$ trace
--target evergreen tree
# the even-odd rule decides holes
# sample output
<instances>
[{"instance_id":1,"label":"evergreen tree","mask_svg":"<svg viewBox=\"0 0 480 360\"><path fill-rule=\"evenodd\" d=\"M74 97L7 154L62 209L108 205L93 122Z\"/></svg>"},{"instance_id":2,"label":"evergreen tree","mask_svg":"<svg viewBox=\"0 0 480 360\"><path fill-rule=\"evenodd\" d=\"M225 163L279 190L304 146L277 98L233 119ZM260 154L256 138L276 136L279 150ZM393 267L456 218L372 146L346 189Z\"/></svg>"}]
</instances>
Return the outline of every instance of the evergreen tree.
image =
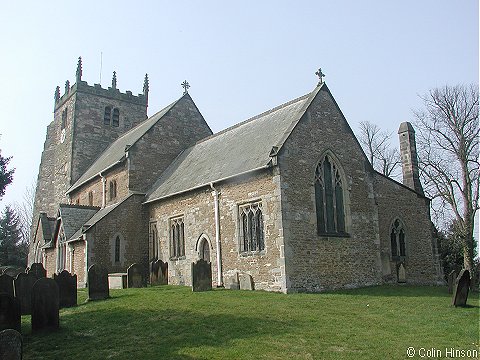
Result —
<instances>
[{"instance_id":1,"label":"evergreen tree","mask_svg":"<svg viewBox=\"0 0 480 360\"><path fill-rule=\"evenodd\" d=\"M25 244L22 243L19 220L13 209L8 206L6 206L0 218L0 265L4 266L8 265L21 266L25 266L26 262Z\"/></svg>"},{"instance_id":2,"label":"evergreen tree","mask_svg":"<svg viewBox=\"0 0 480 360\"><path fill-rule=\"evenodd\" d=\"M11 157L4 158L1 154L1 150L0 153L0 199L2 198L5 193L5 190L6 186L10 184L13 180L13 174L15 170L15 169L8 170L7 168L8 164L11 159Z\"/></svg>"}]
</instances>

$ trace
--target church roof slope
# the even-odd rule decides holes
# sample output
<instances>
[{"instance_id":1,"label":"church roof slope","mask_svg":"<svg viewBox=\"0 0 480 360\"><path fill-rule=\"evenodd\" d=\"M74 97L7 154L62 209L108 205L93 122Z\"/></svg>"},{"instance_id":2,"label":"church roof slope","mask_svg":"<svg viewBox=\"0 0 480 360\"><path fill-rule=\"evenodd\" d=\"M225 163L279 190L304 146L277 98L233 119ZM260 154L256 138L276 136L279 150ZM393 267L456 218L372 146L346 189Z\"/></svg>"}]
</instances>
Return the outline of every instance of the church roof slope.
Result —
<instances>
[{"instance_id":1,"label":"church roof slope","mask_svg":"<svg viewBox=\"0 0 480 360\"><path fill-rule=\"evenodd\" d=\"M69 239L77 230L81 228L83 224L98 212L100 208L96 207L83 206L77 205L60 204L59 214L61 218L66 239Z\"/></svg>"},{"instance_id":2,"label":"church roof slope","mask_svg":"<svg viewBox=\"0 0 480 360\"><path fill-rule=\"evenodd\" d=\"M172 103L135 127L128 131L113 142L95 161L79 179L67 190L67 194L97 176L101 172L110 168L124 159L126 150L133 145L156 123L164 116L168 113L168 111L182 98Z\"/></svg>"},{"instance_id":3,"label":"church roof slope","mask_svg":"<svg viewBox=\"0 0 480 360\"><path fill-rule=\"evenodd\" d=\"M284 104L222 131L207 138L182 152L159 178L147 195L146 202L150 202L210 184L210 183L240 175L244 173L268 167L271 160L270 154L280 148L322 86L318 86L313 92Z\"/></svg>"}]
</instances>

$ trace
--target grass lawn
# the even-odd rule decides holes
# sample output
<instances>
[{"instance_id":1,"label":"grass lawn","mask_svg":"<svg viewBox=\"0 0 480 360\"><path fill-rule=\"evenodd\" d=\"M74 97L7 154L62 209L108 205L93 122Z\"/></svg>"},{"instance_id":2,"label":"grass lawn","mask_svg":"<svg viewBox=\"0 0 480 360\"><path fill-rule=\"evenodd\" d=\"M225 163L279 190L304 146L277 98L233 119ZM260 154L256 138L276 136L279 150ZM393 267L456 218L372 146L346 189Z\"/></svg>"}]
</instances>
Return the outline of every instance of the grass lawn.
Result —
<instances>
[{"instance_id":1,"label":"grass lawn","mask_svg":"<svg viewBox=\"0 0 480 360\"><path fill-rule=\"evenodd\" d=\"M317 294L287 294L224 290L194 293L188 287L160 286L140 289L110 290L111 299L85 303L87 292L80 289L78 296L79 307L60 310L60 330L50 333L31 334L30 316L22 316L22 331L24 335L24 360L39 359L238 359L405 359L407 348L412 346L416 351L415 358L420 359L419 352L437 348L445 358L445 348L479 351L479 294L470 294L467 308L455 308L451 306L451 297L445 287L384 286Z\"/></svg>"}]
</instances>

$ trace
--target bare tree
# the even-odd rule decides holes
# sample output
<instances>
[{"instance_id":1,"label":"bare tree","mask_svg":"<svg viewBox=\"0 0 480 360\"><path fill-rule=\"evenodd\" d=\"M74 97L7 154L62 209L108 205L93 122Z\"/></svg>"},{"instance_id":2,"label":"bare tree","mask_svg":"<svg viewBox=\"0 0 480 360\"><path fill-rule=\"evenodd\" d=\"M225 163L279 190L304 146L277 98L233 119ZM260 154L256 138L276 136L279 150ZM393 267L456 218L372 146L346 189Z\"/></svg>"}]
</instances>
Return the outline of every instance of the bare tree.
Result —
<instances>
[{"instance_id":1,"label":"bare tree","mask_svg":"<svg viewBox=\"0 0 480 360\"><path fill-rule=\"evenodd\" d=\"M392 134L381 130L378 126L367 121L360 122L360 132L359 141L375 170L389 177L395 177L399 175L394 173L400 164L400 155L398 149L392 148L390 143Z\"/></svg>"},{"instance_id":2,"label":"bare tree","mask_svg":"<svg viewBox=\"0 0 480 360\"><path fill-rule=\"evenodd\" d=\"M417 130L417 146L419 158L419 164L426 194L433 199L434 210L443 216L444 226L455 221L462 243L464 258L464 267L471 270L473 266L474 248L475 241L473 236L475 215L479 207L479 125L478 110L479 100L478 85L467 85L448 86L431 90L428 95L422 96L425 108L415 112Z\"/></svg>"},{"instance_id":3,"label":"bare tree","mask_svg":"<svg viewBox=\"0 0 480 360\"><path fill-rule=\"evenodd\" d=\"M28 243L30 238L32 222L36 186L36 182L32 181L25 189L21 203L15 202L14 207L16 213L18 217L21 237L23 242Z\"/></svg>"}]
</instances>

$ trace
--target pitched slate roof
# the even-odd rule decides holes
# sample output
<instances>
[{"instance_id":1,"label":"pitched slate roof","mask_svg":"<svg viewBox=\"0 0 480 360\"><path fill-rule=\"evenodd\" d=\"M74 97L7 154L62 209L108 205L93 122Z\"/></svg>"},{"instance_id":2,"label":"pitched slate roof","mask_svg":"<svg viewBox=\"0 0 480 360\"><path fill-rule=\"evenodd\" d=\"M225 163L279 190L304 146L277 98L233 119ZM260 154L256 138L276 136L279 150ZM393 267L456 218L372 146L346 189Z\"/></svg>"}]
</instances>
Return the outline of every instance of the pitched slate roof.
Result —
<instances>
[{"instance_id":1,"label":"pitched slate roof","mask_svg":"<svg viewBox=\"0 0 480 360\"><path fill-rule=\"evenodd\" d=\"M161 176L148 193L146 202L150 202L176 194L205 186L213 182L230 178L248 172L268 167L271 160L270 155L276 153L281 147L322 86L318 86L313 92L291 101L204 139L180 154Z\"/></svg>"},{"instance_id":2,"label":"pitched slate roof","mask_svg":"<svg viewBox=\"0 0 480 360\"><path fill-rule=\"evenodd\" d=\"M132 146L156 123L164 116L168 113L168 111L182 98L180 98L155 114L148 119L142 122L127 132L117 139L104 151L78 180L67 190L67 194L74 190L76 188L94 178L101 172L106 170L125 159L125 153L128 148Z\"/></svg>"},{"instance_id":3,"label":"pitched slate roof","mask_svg":"<svg viewBox=\"0 0 480 360\"><path fill-rule=\"evenodd\" d=\"M98 207L93 207L76 205L68 204L60 204L59 212L59 216L61 219L66 239L68 239L77 232L77 230L81 228L87 220L88 220L98 212L100 208Z\"/></svg>"}]
</instances>

